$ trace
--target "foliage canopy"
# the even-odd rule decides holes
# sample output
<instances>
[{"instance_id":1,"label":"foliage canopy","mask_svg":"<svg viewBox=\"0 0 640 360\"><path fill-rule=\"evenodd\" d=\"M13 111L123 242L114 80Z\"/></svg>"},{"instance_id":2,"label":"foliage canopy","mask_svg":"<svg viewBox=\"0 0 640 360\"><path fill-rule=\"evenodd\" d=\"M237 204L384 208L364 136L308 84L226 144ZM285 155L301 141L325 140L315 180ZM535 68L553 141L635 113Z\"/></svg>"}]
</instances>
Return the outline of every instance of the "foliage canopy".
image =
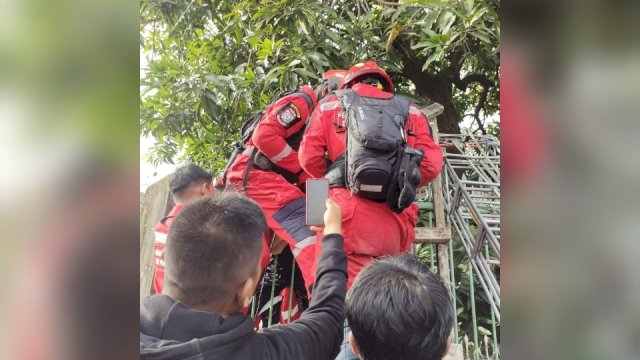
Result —
<instances>
[{"instance_id":1,"label":"foliage canopy","mask_svg":"<svg viewBox=\"0 0 640 360\"><path fill-rule=\"evenodd\" d=\"M394 1L340 0L252 0L230 1L206 0L141 0L141 51L149 60L141 86L140 122L142 134L156 137L157 143L150 153L154 163L171 162L177 153L183 152L188 160L216 169L223 168L244 119L267 105L275 94L308 82L315 84L323 72L331 68L347 69L353 64L369 59L375 59L393 78L399 91L412 96L420 103L438 102L445 106L445 113L438 118L441 132L459 132L458 124L464 117L473 116L478 130L484 132L484 117L498 112L499 37L499 0L406 0Z\"/></svg>"}]
</instances>

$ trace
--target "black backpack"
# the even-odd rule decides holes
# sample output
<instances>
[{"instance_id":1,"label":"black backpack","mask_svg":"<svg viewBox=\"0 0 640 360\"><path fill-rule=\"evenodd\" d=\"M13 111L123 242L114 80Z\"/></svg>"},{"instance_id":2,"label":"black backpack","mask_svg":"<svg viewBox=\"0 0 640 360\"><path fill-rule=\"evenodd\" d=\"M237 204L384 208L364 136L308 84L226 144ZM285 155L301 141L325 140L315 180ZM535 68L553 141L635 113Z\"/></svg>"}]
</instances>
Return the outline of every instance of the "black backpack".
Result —
<instances>
[{"instance_id":1,"label":"black backpack","mask_svg":"<svg viewBox=\"0 0 640 360\"><path fill-rule=\"evenodd\" d=\"M423 156L422 151L408 147L404 127L409 115L409 101L401 96L395 96L389 99L382 99L361 96L348 89L335 92L342 103L346 130L346 144L344 158L344 185L353 193L364 198L376 201L386 201L392 210L399 213L407 207L415 200L416 188L420 180L419 165Z\"/></svg>"}]
</instances>

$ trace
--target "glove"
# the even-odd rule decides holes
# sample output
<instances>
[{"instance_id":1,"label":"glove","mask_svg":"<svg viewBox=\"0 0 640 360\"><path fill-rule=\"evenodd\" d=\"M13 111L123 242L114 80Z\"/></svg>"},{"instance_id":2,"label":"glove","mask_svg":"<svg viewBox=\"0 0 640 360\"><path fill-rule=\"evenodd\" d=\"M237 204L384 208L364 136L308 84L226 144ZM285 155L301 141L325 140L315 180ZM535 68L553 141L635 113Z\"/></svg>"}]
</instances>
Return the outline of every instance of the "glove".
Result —
<instances>
[{"instance_id":1,"label":"glove","mask_svg":"<svg viewBox=\"0 0 640 360\"><path fill-rule=\"evenodd\" d=\"M391 209L398 214L411 204L415 199L417 190L416 188L420 181L419 165L423 157L423 152L420 150L406 147L402 158L400 159L401 163L398 179L399 193L397 203L391 205Z\"/></svg>"}]
</instances>

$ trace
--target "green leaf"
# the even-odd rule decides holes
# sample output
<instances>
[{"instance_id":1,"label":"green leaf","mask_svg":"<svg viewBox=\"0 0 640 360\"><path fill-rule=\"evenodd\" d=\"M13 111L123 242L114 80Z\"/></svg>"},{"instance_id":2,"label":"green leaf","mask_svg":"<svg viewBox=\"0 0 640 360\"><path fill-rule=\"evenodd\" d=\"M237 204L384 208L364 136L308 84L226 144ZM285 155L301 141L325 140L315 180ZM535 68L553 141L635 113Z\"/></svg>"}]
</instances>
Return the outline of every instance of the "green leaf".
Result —
<instances>
[{"instance_id":1,"label":"green leaf","mask_svg":"<svg viewBox=\"0 0 640 360\"><path fill-rule=\"evenodd\" d=\"M456 17L452 14L450 13L446 13L449 15L447 21L443 27L441 27L441 32L443 35L447 33L451 28L451 27L454 23L456 21Z\"/></svg>"},{"instance_id":2,"label":"green leaf","mask_svg":"<svg viewBox=\"0 0 640 360\"><path fill-rule=\"evenodd\" d=\"M472 19L468 22L472 25L485 14L488 10L487 8L483 8L476 12L476 14L471 18Z\"/></svg>"},{"instance_id":3,"label":"green leaf","mask_svg":"<svg viewBox=\"0 0 640 360\"><path fill-rule=\"evenodd\" d=\"M411 49L416 49L425 48L427 49L432 47L436 47L438 45L428 40L417 43L417 44L411 46Z\"/></svg>"},{"instance_id":4,"label":"green leaf","mask_svg":"<svg viewBox=\"0 0 640 360\"><path fill-rule=\"evenodd\" d=\"M338 33L333 30L329 29L328 28L325 32L325 33L330 39L339 44L341 41L341 39Z\"/></svg>"},{"instance_id":5,"label":"green leaf","mask_svg":"<svg viewBox=\"0 0 640 360\"><path fill-rule=\"evenodd\" d=\"M430 40L434 43L437 44L444 44L448 39L449 41L450 35L448 34L437 34L433 36L432 36Z\"/></svg>"},{"instance_id":6,"label":"green leaf","mask_svg":"<svg viewBox=\"0 0 640 360\"><path fill-rule=\"evenodd\" d=\"M311 72L303 68L294 68L293 71L298 74L306 78L307 79L317 79L318 77L318 75Z\"/></svg>"},{"instance_id":7,"label":"green leaf","mask_svg":"<svg viewBox=\"0 0 640 360\"><path fill-rule=\"evenodd\" d=\"M391 23L394 24L395 24L397 19L404 11L407 7L407 5L405 4L401 4L403 5L397 6L395 11L391 19Z\"/></svg>"},{"instance_id":8,"label":"green leaf","mask_svg":"<svg viewBox=\"0 0 640 360\"><path fill-rule=\"evenodd\" d=\"M294 60L290 63L289 63L288 67L293 67L301 63L301 60L297 59L295 60Z\"/></svg>"},{"instance_id":9,"label":"green leaf","mask_svg":"<svg viewBox=\"0 0 640 360\"><path fill-rule=\"evenodd\" d=\"M471 33L472 35L473 36L482 41L487 43L491 43L490 39L485 35L478 31L475 31Z\"/></svg>"},{"instance_id":10,"label":"green leaf","mask_svg":"<svg viewBox=\"0 0 640 360\"><path fill-rule=\"evenodd\" d=\"M421 70L423 71L423 72L427 70L430 64L438 57L440 52L437 51L427 58L427 59Z\"/></svg>"},{"instance_id":11,"label":"green leaf","mask_svg":"<svg viewBox=\"0 0 640 360\"><path fill-rule=\"evenodd\" d=\"M430 37L432 37L437 35L433 30L429 29L423 29L423 32L426 34Z\"/></svg>"},{"instance_id":12,"label":"green leaf","mask_svg":"<svg viewBox=\"0 0 640 360\"><path fill-rule=\"evenodd\" d=\"M305 35L309 35L309 31L308 31L304 22L303 21L299 21L299 28Z\"/></svg>"},{"instance_id":13,"label":"green leaf","mask_svg":"<svg viewBox=\"0 0 640 360\"><path fill-rule=\"evenodd\" d=\"M246 68L245 78L249 81L253 81L255 78L255 74L251 68L249 67Z\"/></svg>"},{"instance_id":14,"label":"green leaf","mask_svg":"<svg viewBox=\"0 0 640 360\"><path fill-rule=\"evenodd\" d=\"M233 80L231 79L228 81L228 85L230 89L234 92L238 91L237 90L237 89Z\"/></svg>"},{"instance_id":15,"label":"green leaf","mask_svg":"<svg viewBox=\"0 0 640 360\"><path fill-rule=\"evenodd\" d=\"M263 48L258 51L257 55L259 59L264 59L273 54L270 48Z\"/></svg>"},{"instance_id":16,"label":"green leaf","mask_svg":"<svg viewBox=\"0 0 640 360\"><path fill-rule=\"evenodd\" d=\"M223 87L226 85L221 81L220 81L218 77L216 75L212 74L209 74L205 75L205 80L209 82L210 83L212 83L219 87Z\"/></svg>"},{"instance_id":17,"label":"green leaf","mask_svg":"<svg viewBox=\"0 0 640 360\"><path fill-rule=\"evenodd\" d=\"M423 19L422 25L424 29L430 29L433 25L433 23L437 20L438 16L438 12L431 10L433 11L429 11L428 15Z\"/></svg>"}]
</instances>

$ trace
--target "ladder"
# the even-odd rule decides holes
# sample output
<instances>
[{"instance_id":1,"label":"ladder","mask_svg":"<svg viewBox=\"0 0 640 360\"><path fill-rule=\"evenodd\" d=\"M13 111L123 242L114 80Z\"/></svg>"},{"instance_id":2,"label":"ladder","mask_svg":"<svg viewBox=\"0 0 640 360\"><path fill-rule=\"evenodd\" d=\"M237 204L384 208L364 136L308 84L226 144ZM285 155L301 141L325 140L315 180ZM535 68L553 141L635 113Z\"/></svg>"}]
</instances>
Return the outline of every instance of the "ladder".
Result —
<instances>
[{"instance_id":1,"label":"ladder","mask_svg":"<svg viewBox=\"0 0 640 360\"><path fill-rule=\"evenodd\" d=\"M481 285L498 321L500 321L500 285L495 273L499 273L500 259L500 144L497 138L490 135L477 135L466 129L462 134L440 134L439 143L445 150L445 163L442 173L443 179L444 206L451 225L459 236Z\"/></svg>"}]
</instances>

